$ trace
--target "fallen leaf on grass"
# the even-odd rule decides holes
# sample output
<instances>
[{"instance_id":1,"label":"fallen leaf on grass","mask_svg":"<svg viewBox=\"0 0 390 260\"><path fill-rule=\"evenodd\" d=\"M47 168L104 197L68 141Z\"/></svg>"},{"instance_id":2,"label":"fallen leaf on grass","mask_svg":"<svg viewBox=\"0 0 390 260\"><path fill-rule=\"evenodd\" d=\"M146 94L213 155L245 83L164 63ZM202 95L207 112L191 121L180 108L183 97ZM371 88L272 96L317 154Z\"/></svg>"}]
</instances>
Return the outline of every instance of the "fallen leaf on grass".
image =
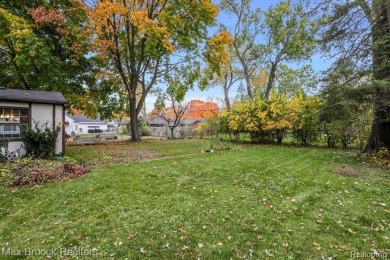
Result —
<instances>
[{"instance_id":1,"label":"fallen leaf on grass","mask_svg":"<svg viewBox=\"0 0 390 260\"><path fill-rule=\"evenodd\" d=\"M241 256L240 249L238 245L236 245L235 244L234 249L236 252L237 257L240 258L241 258Z\"/></svg>"},{"instance_id":2,"label":"fallen leaf on grass","mask_svg":"<svg viewBox=\"0 0 390 260\"><path fill-rule=\"evenodd\" d=\"M133 234L129 235L127 239L129 240L133 240L136 239L137 235L138 234Z\"/></svg>"},{"instance_id":3,"label":"fallen leaf on grass","mask_svg":"<svg viewBox=\"0 0 390 260\"><path fill-rule=\"evenodd\" d=\"M318 250L322 249L321 248L321 247L318 243L314 242L313 243L314 247Z\"/></svg>"},{"instance_id":4,"label":"fallen leaf on grass","mask_svg":"<svg viewBox=\"0 0 390 260\"><path fill-rule=\"evenodd\" d=\"M118 237L115 243L115 246L121 246L123 243Z\"/></svg>"},{"instance_id":5,"label":"fallen leaf on grass","mask_svg":"<svg viewBox=\"0 0 390 260\"><path fill-rule=\"evenodd\" d=\"M338 249L339 251L344 250L346 249L346 245L344 244L340 245L339 244Z\"/></svg>"},{"instance_id":6,"label":"fallen leaf on grass","mask_svg":"<svg viewBox=\"0 0 390 260\"><path fill-rule=\"evenodd\" d=\"M273 256L272 251L273 250L270 250L266 249L265 252L267 255L268 256Z\"/></svg>"}]
</instances>

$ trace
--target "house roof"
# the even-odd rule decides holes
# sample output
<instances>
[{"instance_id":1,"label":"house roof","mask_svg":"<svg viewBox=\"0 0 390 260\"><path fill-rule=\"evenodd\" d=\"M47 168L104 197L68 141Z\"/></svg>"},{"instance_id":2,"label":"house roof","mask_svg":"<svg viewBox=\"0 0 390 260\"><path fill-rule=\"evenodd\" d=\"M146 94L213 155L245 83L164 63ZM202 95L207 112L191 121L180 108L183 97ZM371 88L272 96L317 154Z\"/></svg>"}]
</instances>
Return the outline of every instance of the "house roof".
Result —
<instances>
[{"instance_id":1,"label":"house roof","mask_svg":"<svg viewBox=\"0 0 390 260\"><path fill-rule=\"evenodd\" d=\"M146 119L146 122L150 124L151 125L164 125L168 123L163 119L161 118L152 118L150 119Z\"/></svg>"},{"instance_id":2,"label":"house roof","mask_svg":"<svg viewBox=\"0 0 390 260\"><path fill-rule=\"evenodd\" d=\"M28 90L14 89L10 89L0 88L0 100L7 101L13 101L33 103L56 104L66 104L67 102L61 92L41 91Z\"/></svg>"},{"instance_id":3,"label":"house roof","mask_svg":"<svg viewBox=\"0 0 390 260\"><path fill-rule=\"evenodd\" d=\"M125 120L125 121L118 122L118 125L126 125L130 123L130 121L129 120Z\"/></svg>"},{"instance_id":4,"label":"house roof","mask_svg":"<svg viewBox=\"0 0 390 260\"><path fill-rule=\"evenodd\" d=\"M187 125L191 125L199 122L203 122L206 120L203 118L199 118L195 119L183 119L179 122L182 124Z\"/></svg>"},{"instance_id":5,"label":"house roof","mask_svg":"<svg viewBox=\"0 0 390 260\"><path fill-rule=\"evenodd\" d=\"M93 119L86 116L82 114L72 115L67 114L67 116L74 120L75 123L103 123L105 124L107 122L102 121L99 116L97 118Z\"/></svg>"},{"instance_id":6,"label":"house roof","mask_svg":"<svg viewBox=\"0 0 390 260\"><path fill-rule=\"evenodd\" d=\"M182 119L180 120L180 124L187 125L191 125L196 123L205 121L205 119L201 118L197 119ZM147 122L151 125L164 125L168 122L161 118L150 118L152 119L147 119Z\"/></svg>"}]
</instances>

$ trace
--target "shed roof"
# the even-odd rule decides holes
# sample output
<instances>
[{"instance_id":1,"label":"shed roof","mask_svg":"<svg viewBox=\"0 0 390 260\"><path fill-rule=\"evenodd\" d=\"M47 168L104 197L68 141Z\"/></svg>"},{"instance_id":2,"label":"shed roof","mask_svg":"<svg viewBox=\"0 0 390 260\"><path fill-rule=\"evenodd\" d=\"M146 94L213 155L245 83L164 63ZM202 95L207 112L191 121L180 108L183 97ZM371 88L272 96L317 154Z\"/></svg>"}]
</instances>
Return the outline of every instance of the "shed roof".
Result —
<instances>
[{"instance_id":1,"label":"shed roof","mask_svg":"<svg viewBox=\"0 0 390 260\"><path fill-rule=\"evenodd\" d=\"M14 89L10 89L0 88L0 100L7 101L13 101L33 103L56 104L66 104L67 102L61 92L43 91L28 90Z\"/></svg>"}]
</instances>

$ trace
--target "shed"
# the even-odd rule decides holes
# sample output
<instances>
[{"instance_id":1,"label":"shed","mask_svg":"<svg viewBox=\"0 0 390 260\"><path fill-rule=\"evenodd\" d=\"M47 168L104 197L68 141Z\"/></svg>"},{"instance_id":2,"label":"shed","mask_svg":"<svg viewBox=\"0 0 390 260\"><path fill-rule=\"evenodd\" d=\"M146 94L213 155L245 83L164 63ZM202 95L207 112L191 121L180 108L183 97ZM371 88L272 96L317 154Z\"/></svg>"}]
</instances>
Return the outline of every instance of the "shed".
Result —
<instances>
[{"instance_id":1,"label":"shed","mask_svg":"<svg viewBox=\"0 0 390 260\"><path fill-rule=\"evenodd\" d=\"M61 92L38 91L0 88L0 139L5 138L9 139L9 143L8 147L9 151L14 151L18 149L22 146L21 130L23 127L34 128L36 123L41 127L47 123L49 126L61 124L62 126L60 133L58 135L56 147L56 154L65 154L65 143L64 132L65 104L67 103ZM23 155L23 148L21 152Z\"/></svg>"}]
</instances>

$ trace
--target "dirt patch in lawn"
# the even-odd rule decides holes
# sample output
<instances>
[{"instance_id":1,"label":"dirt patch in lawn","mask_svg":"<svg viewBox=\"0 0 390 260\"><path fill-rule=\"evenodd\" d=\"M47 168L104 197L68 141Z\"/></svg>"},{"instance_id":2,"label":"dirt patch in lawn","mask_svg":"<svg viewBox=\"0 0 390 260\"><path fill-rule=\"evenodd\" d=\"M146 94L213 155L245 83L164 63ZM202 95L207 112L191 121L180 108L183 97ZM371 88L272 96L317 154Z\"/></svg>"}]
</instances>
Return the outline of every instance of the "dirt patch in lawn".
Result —
<instances>
[{"instance_id":1,"label":"dirt patch in lawn","mask_svg":"<svg viewBox=\"0 0 390 260\"><path fill-rule=\"evenodd\" d=\"M353 168L349 166L340 166L335 168L335 173L340 176L356 178L363 178L365 177L363 172L360 170Z\"/></svg>"},{"instance_id":2,"label":"dirt patch in lawn","mask_svg":"<svg viewBox=\"0 0 390 260\"><path fill-rule=\"evenodd\" d=\"M136 162L150 160L155 158L156 157L155 154L149 151L143 150L139 150L135 151L124 151L120 153L114 154L112 156L112 163L123 163Z\"/></svg>"},{"instance_id":3,"label":"dirt patch in lawn","mask_svg":"<svg viewBox=\"0 0 390 260\"><path fill-rule=\"evenodd\" d=\"M135 150L121 149L117 149L115 150L102 151L100 155L97 155L96 159L92 162L91 161L92 165L101 165L120 164L127 163L144 161L149 160L156 158L155 154L149 151L143 150Z\"/></svg>"}]
</instances>

